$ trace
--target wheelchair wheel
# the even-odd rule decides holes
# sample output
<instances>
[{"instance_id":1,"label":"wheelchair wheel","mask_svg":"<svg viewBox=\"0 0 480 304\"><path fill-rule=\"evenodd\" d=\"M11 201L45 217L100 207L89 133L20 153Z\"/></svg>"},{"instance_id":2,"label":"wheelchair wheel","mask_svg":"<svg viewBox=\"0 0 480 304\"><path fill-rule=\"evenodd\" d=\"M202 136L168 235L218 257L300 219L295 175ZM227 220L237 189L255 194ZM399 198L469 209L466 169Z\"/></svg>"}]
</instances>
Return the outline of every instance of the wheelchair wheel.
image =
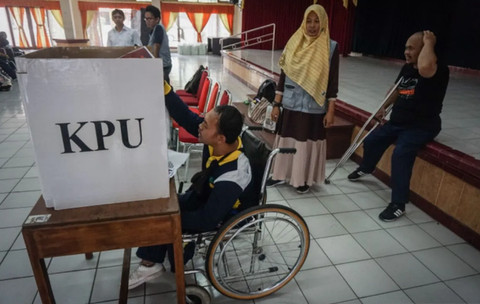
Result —
<instances>
[{"instance_id":1,"label":"wheelchair wheel","mask_svg":"<svg viewBox=\"0 0 480 304\"><path fill-rule=\"evenodd\" d=\"M307 256L310 244L309 231L305 221L296 211L284 206L271 204L271 205L252 207L238 214L223 225L210 244L207 254L206 263L207 274L213 286L220 292L229 297L243 300L260 298L273 293L281 288L291 280L301 268Z\"/></svg>"},{"instance_id":2,"label":"wheelchair wheel","mask_svg":"<svg viewBox=\"0 0 480 304\"><path fill-rule=\"evenodd\" d=\"M210 295L206 289L200 286L194 285L188 285L185 287L186 297L186 303L189 304L209 304L211 303L211 299Z\"/></svg>"}]
</instances>

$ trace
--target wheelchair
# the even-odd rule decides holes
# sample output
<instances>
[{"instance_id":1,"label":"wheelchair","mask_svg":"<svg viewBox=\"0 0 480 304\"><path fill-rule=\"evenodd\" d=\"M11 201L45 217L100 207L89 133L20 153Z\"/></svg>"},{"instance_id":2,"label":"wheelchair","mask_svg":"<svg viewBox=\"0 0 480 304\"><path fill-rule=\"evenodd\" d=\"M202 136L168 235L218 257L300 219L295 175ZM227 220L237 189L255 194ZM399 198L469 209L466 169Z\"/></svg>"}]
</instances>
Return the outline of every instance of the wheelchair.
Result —
<instances>
[{"instance_id":1,"label":"wheelchair","mask_svg":"<svg viewBox=\"0 0 480 304\"><path fill-rule=\"evenodd\" d=\"M266 204L266 182L273 159L279 153L296 153L295 148L279 148L270 152L261 141L256 138L250 131L263 129L259 127L250 127L242 132L243 149L250 162L252 173L254 192L259 199L250 206L242 206L241 210L224 221L218 230L206 232L182 235L184 244L194 242L196 246L194 256L202 258L205 264L204 269L184 270L185 275L198 274L203 274L220 293L231 298L241 300L249 300L261 298L270 295L283 287L299 272L307 257L310 245L309 229L305 221L297 212L290 208L279 204ZM211 304L211 296L205 288L197 285L186 285L186 303L193 304ZM124 266L129 265L130 257L130 249L126 249L124 259Z\"/></svg>"},{"instance_id":2,"label":"wheelchair","mask_svg":"<svg viewBox=\"0 0 480 304\"><path fill-rule=\"evenodd\" d=\"M195 234L183 234L183 242L196 241L196 254L201 256L205 262L205 269L186 270L185 274L202 273L220 293L231 298L241 300L249 300L261 298L270 295L283 287L298 273L305 261L308 254L310 244L309 229L303 218L294 210L286 206L275 204L266 204L266 183L273 159L279 153L296 153L294 148L280 148L269 152L263 143L256 138L251 132L262 128L250 127L241 134L245 154L251 162L253 183L258 195L258 204L254 206L249 206L224 222L217 231ZM204 304L212 303L210 296L205 288L194 285L186 285L187 303Z\"/></svg>"}]
</instances>

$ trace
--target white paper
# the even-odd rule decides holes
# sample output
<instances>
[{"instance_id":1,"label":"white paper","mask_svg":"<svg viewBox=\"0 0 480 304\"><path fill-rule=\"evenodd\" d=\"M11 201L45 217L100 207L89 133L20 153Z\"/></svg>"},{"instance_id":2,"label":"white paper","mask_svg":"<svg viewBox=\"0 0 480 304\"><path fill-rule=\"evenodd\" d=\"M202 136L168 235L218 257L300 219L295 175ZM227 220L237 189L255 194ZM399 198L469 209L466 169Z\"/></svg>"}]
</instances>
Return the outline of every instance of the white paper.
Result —
<instances>
[{"instance_id":1,"label":"white paper","mask_svg":"<svg viewBox=\"0 0 480 304\"><path fill-rule=\"evenodd\" d=\"M169 149L168 152L168 164L169 178L175 176L178 169L179 168L185 163L189 156L189 154L187 153L182 153L174 151Z\"/></svg>"}]
</instances>

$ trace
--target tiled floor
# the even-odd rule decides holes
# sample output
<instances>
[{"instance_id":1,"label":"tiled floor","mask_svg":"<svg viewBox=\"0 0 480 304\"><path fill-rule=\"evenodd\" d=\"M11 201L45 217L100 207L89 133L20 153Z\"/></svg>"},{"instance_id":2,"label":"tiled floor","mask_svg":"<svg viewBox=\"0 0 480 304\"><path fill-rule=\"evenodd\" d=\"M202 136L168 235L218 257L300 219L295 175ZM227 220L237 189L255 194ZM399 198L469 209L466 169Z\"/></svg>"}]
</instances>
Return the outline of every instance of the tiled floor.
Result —
<instances>
[{"instance_id":1,"label":"tiled floor","mask_svg":"<svg viewBox=\"0 0 480 304\"><path fill-rule=\"evenodd\" d=\"M365 303L480 303L480 252L413 205L408 203L406 216L393 223L382 223L377 216L389 201L390 189L370 175L362 182L351 183L345 177L356 165L349 161L334 177L330 185L316 185L309 194L297 194L292 187L284 185L268 190L269 201L289 206L296 210L305 218L311 233L311 246L308 258L301 272L285 287L278 292L264 299L252 301L235 301L218 294L212 287L208 287L214 298L214 303L299 303ZM40 194L40 187L24 113L20 100L18 84L16 82L11 92L0 92L0 304L40 303L24 244L20 232L23 221ZM52 258L46 261L57 303L117 303L123 250L94 253L94 260L85 260L83 255ZM223 87L231 90L236 101L244 99L250 90L222 70L220 56L174 56L174 69L171 76L173 86L178 88L185 84L200 63L209 66L212 78L221 82ZM167 274L131 292L129 303L175 303L174 280L172 273ZM342 75L350 77L349 68L360 70L365 66L390 65L373 59L354 58L342 61ZM457 108L458 113L478 112L477 104ZM373 88L361 86L358 96L366 99ZM329 160L327 170L331 171L336 162ZM209 285L204 278L198 277L200 285ZM395 73L386 68L389 80ZM458 99L464 99L462 91L458 91ZM198 168L197 158L191 163ZM139 262L134 258L132 264Z\"/></svg>"}]
</instances>

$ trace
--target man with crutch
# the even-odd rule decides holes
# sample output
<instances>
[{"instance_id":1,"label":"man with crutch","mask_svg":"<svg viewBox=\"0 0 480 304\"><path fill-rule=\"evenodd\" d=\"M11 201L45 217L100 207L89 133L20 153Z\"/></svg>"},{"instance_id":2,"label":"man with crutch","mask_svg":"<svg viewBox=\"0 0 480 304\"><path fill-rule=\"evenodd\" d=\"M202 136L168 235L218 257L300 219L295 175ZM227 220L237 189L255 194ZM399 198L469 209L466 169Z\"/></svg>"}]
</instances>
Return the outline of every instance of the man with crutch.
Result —
<instances>
[{"instance_id":1,"label":"man with crutch","mask_svg":"<svg viewBox=\"0 0 480 304\"><path fill-rule=\"evenodd\" d=\"M408 201L410 179L417 152L427 143L435 138L441 130L441 122L440 115L449 77L449 71L447 66L438 64L434 49L436 42L436 38L433 32L425 31L415 33L407 40L404 53L406 61L395 82L400 81L397 88L398 96L394 103L389 121L377 128L367 136L363 144L364 150L363 159L359 167L347 177L350 181L355 181L372 172L385 151L391 144L395 143L395 147L391 161L391 186L392 190L391 201L385 210L379 214L379 218L384 221L393 221L405 214L405 205Z\"/></svg>"}]
</instances>

